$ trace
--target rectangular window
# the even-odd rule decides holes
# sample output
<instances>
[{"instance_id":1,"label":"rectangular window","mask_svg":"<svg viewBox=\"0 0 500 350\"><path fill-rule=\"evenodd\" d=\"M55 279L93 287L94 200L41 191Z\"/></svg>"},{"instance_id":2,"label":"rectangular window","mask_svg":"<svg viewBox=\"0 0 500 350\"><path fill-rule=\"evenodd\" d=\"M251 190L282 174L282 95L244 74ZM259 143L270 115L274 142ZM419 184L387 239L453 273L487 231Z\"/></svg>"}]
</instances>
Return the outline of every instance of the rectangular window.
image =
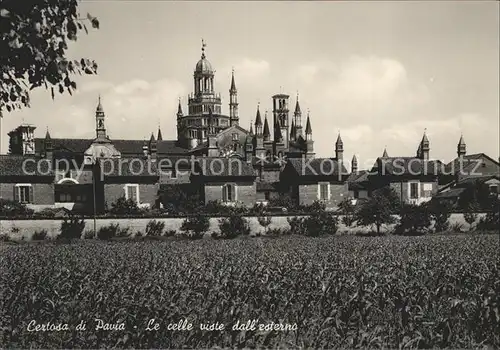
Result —
<instances>
[{"instance_id":1,"label":"rectangular window","mask_svg":"<svg viewBox=\"0 0 500 350\"><path fill-rule=\"evenodd\" d=\"M19 184L15 186L14 191L14 199L15 201L19 201L21 203L33 203L33 189L31 185L29 184Z\"/></svg>"},{"instance_id":2,"label":"rectangular window","mask_svg":"<svg viewBox=\"0 0 500 350\"><path fill-rule=\"evenodd\" d=\"M125 195L126 199L131 199L137 203L139 203L139 186L140 185L136 184L125 185Z\"/></svg>"},{"instance_id":3,"label":"rectangular window","mask_svg":"<svg viewBox=\"0 0 500 350\"><path fill-rule=\"evenodd\" d=\"M359 198L359 191L358 190L354 190L353 195L354 198L357 199Z\"/></svg>"},{"instance_id":4,"label":"rectangular window","mask_svg":"<svg viewBox=\"0 0 500 350\"><path fill-rule=\"evenodd\" d=\"M418 199L419 197L419 183L413 182L411 183L410 184L410 199Z\"/></svg>"},{"instance_id":5,"label":"rectangular window","mask_svg":"<svg viewBox=\"0 0 500 350\"><path fill-rule=\"evenodd\" d=\"M322 200L328 200L329 198L329 183L320 183L319 186L319 199Z\"/></svg>"},{"instance_id":6,"label":"rectangular window","mask_svg":"<svg viewBox=\"0 0 500 350\"><path fill-rule=\"evenodd\" d=\"M268 201L270 200L270 193L271 192L267 191L265 193L265 200Z\"/></svg>"},{"instance_id":7,"label":"rectangular window","mask_svg":"<svg viewBox=\"0 0 500 350\"><path fill-rule=\"evenodd\" d=\"M490 185L489 188L491 194L499 194L499 189L498 185L494 184L496 185Z\"/></svg>"},{"instance_id":8,"label":"rectangular window","mask_svg":"<svg viewBox=\"0 0 500 350\"><path fill-rule=\"evenodd\" d=\"M232 136L232 140L234 141L238 141L238 133L233 133Z\"/></svg>"},{"instance_id":9,"label":"rectangular window","mask_svg":"<svg viewBox=\"0 0 500 350\"><path fill-rule=\"evenodd\" d=\"M232 202L236 201L236 186L233 184L227 184L225 185L224 185L222 190L223 201L226 202Z\"/></svg>"}]
</instances>

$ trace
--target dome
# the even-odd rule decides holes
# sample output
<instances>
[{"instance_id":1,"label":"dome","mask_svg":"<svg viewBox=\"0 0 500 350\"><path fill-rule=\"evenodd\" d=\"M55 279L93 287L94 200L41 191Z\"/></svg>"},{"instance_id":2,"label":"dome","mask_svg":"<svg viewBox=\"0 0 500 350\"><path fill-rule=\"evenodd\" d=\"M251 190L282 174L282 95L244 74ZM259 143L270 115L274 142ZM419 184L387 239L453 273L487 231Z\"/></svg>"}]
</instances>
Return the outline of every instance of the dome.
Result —
<instances>
[{"instance_id":1,"label":"dome","mask_svg":"<svg viewBox=\"0 0 500 350\"><path fill-rule=\"evenodd\" d=\"M212 66L211 65L209 61L204 57L197 62L195 70L197 72L204 72L202 73L209 72L213 72Z\"/></svg>"}]
</instances>

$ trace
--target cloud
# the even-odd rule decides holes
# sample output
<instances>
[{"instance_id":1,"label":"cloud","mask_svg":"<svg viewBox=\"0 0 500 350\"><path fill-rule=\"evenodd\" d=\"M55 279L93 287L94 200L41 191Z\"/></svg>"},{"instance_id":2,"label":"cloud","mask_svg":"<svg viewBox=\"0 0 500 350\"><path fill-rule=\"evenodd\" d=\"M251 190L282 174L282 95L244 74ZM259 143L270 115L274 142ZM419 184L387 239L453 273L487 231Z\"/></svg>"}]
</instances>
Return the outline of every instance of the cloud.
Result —
<instances>
[{"instance_id":1,"label":"cloud","mask_svg":"<svg viewBox=\"0 0 500 350\"><path fill-rule=\"evenodd\" d=\"M245 58L243 60L235 64L234 68L238 75L238 79L243 79L247 81L251 80L253 81L257 81L263 77L269 74L270 69L270 65L268 61L264 60L256 60Z\"/></svg>"}]
</instances>

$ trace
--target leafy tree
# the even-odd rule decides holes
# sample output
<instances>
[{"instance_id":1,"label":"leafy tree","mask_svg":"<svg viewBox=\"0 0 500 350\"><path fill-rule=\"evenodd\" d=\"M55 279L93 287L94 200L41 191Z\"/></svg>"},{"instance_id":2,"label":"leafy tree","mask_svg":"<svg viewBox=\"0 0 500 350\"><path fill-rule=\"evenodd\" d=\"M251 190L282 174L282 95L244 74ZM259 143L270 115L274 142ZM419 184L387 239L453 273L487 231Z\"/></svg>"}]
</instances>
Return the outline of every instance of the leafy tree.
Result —
<instances>
[{"instance_id":1,"label":"leafy tree","mask_svg":"<svg viewBox=\"0 0 500 350\"><path fill-rule=\"evenodd\" d=\"M110 212L111 214L120 215L135 215L141 213L141 209L137 206L137 204L134 200L130 199L125 199L125 197L119 197L116 202L112 203Z\"/></svg>"},{"instance_id":2,"label":"leafy tree","mask_svg":"<svg viewBox=\"0 0 500 350\"><path fill-rule=\"evenodd\" d=\"M343 216L342 218L342 222L348 227L349 227L354 223L355 219L355 208L350 199L346 198L339 205L340 212Z\"/></svg>"},{"instance_id":3,"label":"leafy tree","mask_svg":"<svg viewBox=\"0 0 500 350\"><path fill-rule=\"evenodd\" d=\"M244 235L248 236L250 233L250 228L247 219L246 219L240 215L236 214L231 214L229 217L219 219L219 223L220 235L214 235L215 238L219 238L230 239L235 238L240 235Z\"/></svg>"},{"instance_id":4,"label":"leafy tree","mask_svg":"<svg viewBox=\"0 0 500 350\"><path fill-rule=\"evenodd\" d=\"M427 205L404 205L401 209L401 216L399 224L396 230L398 233L405 234L420 234L425 233L425 231L431 224L431 216L429 211Z\"/></svg>"},{"instance_id":5,"label":"leafy tree","mask_svg":"<svg viewBox=\"0 0 500 350\"><path fill-rule=\"evenodd\" d=\"M489 188L486 184L479 181L475 181L472 183L468 183L464 191L460 195L458 201L458 205L459 209L466 211L471 205L478 209L486 209L491 207L492 201L492 197Z\"/></svg>"},{"instance_id":6,"label":"leafy tree","mask_svg":"<svg viewBox=\"0 0 500 350\"><path fill-rule=\"evenodd\" d=\"M431 200L429 203L428 208L432 219L435 222L434 227L436 232L442 232L448 230L449 224L449 220L451 213L452 205L447 202Z\"/></svg>"},{"instance_id":7,"label":"leafy tree","mask_svg":"<svg viewBox=\"0 0 500 350\"><path fill-rule=\"evenodd\" d=\"M201 239L208 230L210 225L209 218L206 216L199 213L199 214L192 216L186 218L183 222L180 230L184 232L183 236L187 237L191 239Z\"/></svg>"},{"instance_id":8,"label":"leafy tree","mask_svg":"<svg viewBox=\"0 0 500 350\"><path fill-rule=\"evenodd\" d=\"M396 212L400 205L399 199L394 190L388 187L384 187L373 192L371 198L362 205L355 215L356 220L360 226L375 226L378 234L380 234L380 229L383 224L390 224L396 222L392 214Z\"/></svg>"},{"instance_id":9,"label":"leafy tree","mask_svg":"<svg viewBox=\"0 0 500 350\"><path fill-rule=\"evenodd\" d=\"M307 236L311 236L315 237L330 234L335 234L338 228L338 224L337 217L333 214L324 210L319 210L313 212L310 216L306 218L304 222L305 226L305 233Z\"/></svg>"},{"instance_id":10,"label":"leafy tree","mask_svg":"<svg viewBox=\"0 0 500 350\"><path fill-rule=\"evenodd\" d=\"M162 188L159 194L160 200L166 210L171 212L178 213L182 212L185 213L193 213L199 210L203 205L203 203L198 190L195 186L189 185L162 185Z\"/></svg>"},{"instance_id":11,"label":"leafy tree","mask_svg":"<svg viewBox=\"0 0 500 350\"><path fill-rule=\"evenodd\" d=\"M268 227L272 222L272 218L268 216L259 216L258 219L259 224L264 228L264 231L267 235Z\"/></svg>"},{"instance_id":12,"label":"leafy tree","mask_svg":"<svg viewBox=\"0 0 500 350\"><path fill-rule=\"evenodd\" d=\"M71 94L76 88L76 82L71 78L75 74L97 74L97 64L92 60L85 58L77 60L70 60L66 54L69 42L77 40L78 35L82 30L88 33L87 24L94 28L99 29L99 20L88 13L84 18L78 12L79 0L1 0L0 5L0 65L1 69L0 80L0 113L4 106L9 111L18 108L29 107L29 92L34 89L43 85L46 89L50 88L53 99L57 90L60 94L66 91Z\"/></svg>"},{"instance_id":13,"label":"leafy tree","mask_svg":"<svg viewBox=\"0 0 500 350\"><path fill-rule=\"evenodd\" d=\"M478 217L477 211L478 209L478 204L473 202L468 205L468 206L465 210L463 215L465 220L469 225L469 230L472 230L474 224Z\"/></svg>"}]
</instances>

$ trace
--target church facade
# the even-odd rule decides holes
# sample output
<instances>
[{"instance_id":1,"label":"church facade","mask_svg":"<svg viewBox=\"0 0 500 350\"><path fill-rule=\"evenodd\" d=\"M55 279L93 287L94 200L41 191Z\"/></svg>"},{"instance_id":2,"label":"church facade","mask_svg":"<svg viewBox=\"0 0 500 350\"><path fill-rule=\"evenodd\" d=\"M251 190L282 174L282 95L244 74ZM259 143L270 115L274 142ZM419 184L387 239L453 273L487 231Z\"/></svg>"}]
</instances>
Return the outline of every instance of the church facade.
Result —
<instances>
[{"instance_id":1,"label":"church facade","mask_svg":"<svg viewBox=\"0 0 500 350\"><path fill-rule=\"evenodd\" d=\"M120 197L134 200L142 207L152 207L157 204L158 195L164 186L189 185L198 186L204 202L219 201L232 205L252 206L256 203L267 203L271 198L293 193L302 181L300 174L294 177L298 182L283 181L283 171L292 159L305 161L315 158L310 115L306 115L305 128L298 96L292 114L290 110L290 96L282 93L272 96L272 116L262 115L259 105L256 109L255 121L249 130L241 126L239 121L238 98L235 75L233 70L229 90L229 115L223 114L221 95L214 91L215 70L207 59L203 43L201 57L196 64L193 77L193 92L189 95L187 106L182 106L180 100L175 118L177 131L177 140L164 140L160 128L151 134L149 141L112 139L107 134L106 124L107 116L100 97L95 112L95 139L52 138L48 129L43 137L35 137L36 126L24 124L9 132L10 143L8 155L0 155L0 198L19 200L36 209L52 206L62 206L72 209L87 209L97 207L99 212L104 210ZM336 181L345 191L336 189L334 197L347 194L345 178ZM24 165L27 161L38 170L27 175ZM310 202L312 197L302 200L296 194L293 199L299 203ZM330 194L326 197L334 207L340 200L334 200ZM338 158L331 158L336 164ZM316 180L308 178L307 183Z\"/></svg>"}]
</instances>

